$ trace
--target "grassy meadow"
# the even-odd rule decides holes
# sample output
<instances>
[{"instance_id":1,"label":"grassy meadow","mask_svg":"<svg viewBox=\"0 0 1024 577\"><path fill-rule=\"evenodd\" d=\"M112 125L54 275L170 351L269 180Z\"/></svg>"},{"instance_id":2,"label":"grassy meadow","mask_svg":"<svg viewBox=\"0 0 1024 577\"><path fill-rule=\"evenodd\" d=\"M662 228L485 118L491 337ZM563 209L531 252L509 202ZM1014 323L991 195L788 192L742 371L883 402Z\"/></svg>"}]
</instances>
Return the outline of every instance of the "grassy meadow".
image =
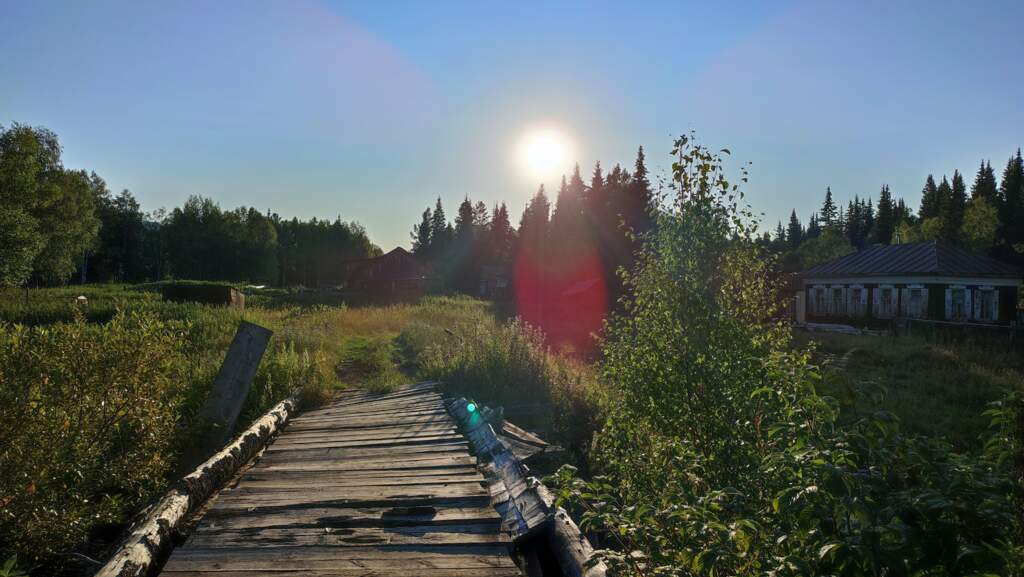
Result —
<instances>
[{"instance_id":1,"label":"grassy meadow","mask_svg":"<svg viewBox=\"0 0 1024 577\"><path fill-rule=\"evenodd\" d=\"M551 351L541 333L501 314L491 304L465 297L429 297L415 303L360 307L310 302L310 296L277 289L250 293L244 310L160 301L158 284L32 289L0 291L0 562L18 555L17 565L38 574L87 574L93 566L85 557L103 559L134 514L164 490L174 478L177 457L202 429L197 417L239 321L245 319L275 331L238 424L241 429L278 401L298 391L305 406L316 406L337 390L352 386L384 391L413 380L440 380L452 393L469 396L484 404L505 407L510 420L538 431L568 450L567 458L586 476L594 463L593 446L622 392L601 378L601 365ZM819 392L839 400L841 420L854 429L861 418L881 410L891 412L905 432L943 440L962 452L976 451L989 422L983 410L1010 390L1024 389L1024 366L1014 355L971 345L938 345L915 339L796 332L792 343L797 350L812 346L811 362L822 368ZM79 294L88 297L86 306L73 303Z\"/></svg>"},{"instance_id":2,"label":"grassy meadow","mask_svg":"<svg viewBox=\"0 0 1024 577\"><path fill-rule=\"evenodd\" d=\"M870 411L884 410L896 415L904 432L946 439L960 450L977 449L982 436L989 429L989 419L983 414L991 403L1001 399L1007 392L1024 390L1024 362L1019 355L1003 347L969 341L956 343L933 343L917 337L863 336L832 333L796 331L794 341L799 346L814 345L815 360L824 370L820 392L844 402L846 418L854 419Z\"/></svg>"},{"instance_id":3,"label":"grassy meadow","mask_svg":"<svg viewBox=\"0 0 1024 577\"><path fill-rule=\"evenodd\" d=\"M428 350L431 338L477 327L499 325L487 304L473 299L437 297L413 304L355 308L310 303L287 291L271 290L249 295L244 310L160 301L159 284L94 286L0 291L0 561L18 554L18 565L41 573L87 573L88 557L101 559L134 513L167 488L176 471L177 457L203 430L198 415L240 320L247 320L275 331L236 427L243 428L277 402L297 391L305 407L323 402L334 390L355 386L383 390L431 373L410 357ZM79 294L89 300L84 306L74 303Z\"/></svg>"}]
</instances>

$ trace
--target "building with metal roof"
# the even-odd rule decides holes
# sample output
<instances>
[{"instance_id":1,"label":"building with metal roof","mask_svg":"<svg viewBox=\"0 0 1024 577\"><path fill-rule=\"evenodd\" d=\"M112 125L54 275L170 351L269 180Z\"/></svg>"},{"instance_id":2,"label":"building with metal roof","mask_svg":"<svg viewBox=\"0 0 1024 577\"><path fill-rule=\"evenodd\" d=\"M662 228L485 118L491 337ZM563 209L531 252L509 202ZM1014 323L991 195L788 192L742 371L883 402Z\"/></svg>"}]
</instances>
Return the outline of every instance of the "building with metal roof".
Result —
<instances>
[{"instance_id":1,"label":"building with metal roof","mask_svg":"<svg viewBox=\"0 0 1024 577\"><path fill-rule=\"evenodd\" d=\"M983 255L976 254L934 241L876 246L812 267L801 274L802 294L807 319L852 322L861 319L913 318L955 322L1008 323L1017 319L1019 289L1024 273L1020 268Z\"/></svg>"}]
</instances>

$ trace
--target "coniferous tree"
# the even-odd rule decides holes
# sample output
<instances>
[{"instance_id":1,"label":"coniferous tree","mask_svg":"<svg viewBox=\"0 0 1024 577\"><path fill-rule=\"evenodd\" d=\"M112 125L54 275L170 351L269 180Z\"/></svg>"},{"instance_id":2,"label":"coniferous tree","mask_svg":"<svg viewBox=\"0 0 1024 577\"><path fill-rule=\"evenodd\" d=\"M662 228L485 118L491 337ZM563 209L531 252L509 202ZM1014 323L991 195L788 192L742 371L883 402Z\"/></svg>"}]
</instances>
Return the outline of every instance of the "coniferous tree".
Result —
<instances>
[{"instance_id":1,"label":"coniferous tree","mask_svg":"<svg viewBox=\"0 0 1024 577\"><path fill-rule=\"evenodd\" d=\"M943 197L942 215L943 225L941 236L942 240L949 243L960 243L960 230L963 224L967 199L966 188L963 178L959 171L955 170L947 196ZM944 178L943 185L947 184Z\"/></svg>"},{"instance_id":2,"label":"coniferous tree","mask_svg":"<svg viewBox=\"0 0 1024 577\"><path fill-rule=\"evenodd\" d=\"M786 239L790 248L794 250L798 248L804 237L804 233L803 228L796 214L795 210L792 210L786 234Z\"/></svg>"},{"instance_id":3,"label":"coniferous tree","mask_svg":"<svg viewBox=\"0 0 1024 577\"><path fill-rule=\"evenodd\" d=\"M1019 148L1015 156L1011 156L1004 171L1000 184L997 204L1002 227L1001 241L1004 246L1003 253L1006 257L1019 262L1023 260L1016 248L1017 245L1024 244L1024 161L1021 156L1021 152Z\"/></svg>"},{"instance_id":4,"label":"coniferous tree","mask_svg":"<svg viewBox=\"0 0 1024 577\"><path fill-rule=\"evenodd\" d=\"M898 201L894 213L894 232L901 224L908 223L912 224L914 222L915 218L912 212L906 204L902 196Z\"/></svg>"},{"instance_id":5,"label":"coniferous tree","mask_svg":"<svg viewBox=\"0 0 1024 577\"><path fill-rule=\"evenodd\" d=\"M520 220L519 231L520 250L528 249L541 253L548 237L550 221L550 202L547 197L543 183L525 208ZM565 188L563 179L563 190Z\"/></svg>"},{"instance_id":6,"label":"coniferous tree","mask_svg":"<svg viewBox=\"0 0 1024 577\"><path fill-rule=\"evenodd\" d=\"M927 177L925 185L922 190L921 203L918 217L922 220L939 216L940 206L939 193L933 177L930 173Z\"/></svg>"},{"instance_id":7,"label":"coniferous tree","mask_svg":"<svg viewBox=\"0 0 1024 577\"><path fill-rule=\"evenodd\" d=\"M419 259L424 262L428 261L431 251L430 243L432 228L432 212L429 205L422 214L421 222L415 225L411 234L413 241L413 254Z\"/></svg>"},{"instance_id":8,"label":"coniferous tree","mask_svg":"<svg viewBox=\"0 0 1024 577\"><path fill-rule=\"evenodd\" d=\"M507 206L503 202L500 206L496 206L491 219L490 230L491 246L490 253L492 264L506 264L510 262L512 257L515 239L515 232L511 226Z\"/></svg>"},{"instance_id":9,"label":"coniferous tree","mask_svg":"<svg viewBox=\"0 0 1024 577\"><path fill-rule=\"evenodd\" d=\"M808 225L805 234L805 239L810 239L817 238L821 233L821 228L819 224L819 219L817 213L812 213L809 219Z\"/></svg>"},{"instance_id":10,"label":"coniferous tree","mask_svg":"<svg viewBox=\"0 0 1024 577\"><path fill-rule=\"evenodd\" d=\"M883 185L880 192L874 229L874 242L885 244L891 243L896 224L895 208L888 185Z\"/></svg>"},{"instance_id":11,"label":"coniferous tree","mask_svg":"<svg viewBox=\"0 0 1024 577\"><path fill-rule=\"evenodd\" d=\"M982 161L971 189L971 198L984 198L993 205L997 202L997 198L999 194L995 175L990 162Z\"/></svg>"},{"instance_id":12,"label":"coniferous tree","mask_svg":"<svg viewBox=\"0 0 1024 577\"><path fill-rule=\"evenodd\" d=\"M831 227L836 225L839 217L838 210L833 200L830 185L826 190L826 196L822 208L820 218L821 222L826 228Z\"/></svg>"},{"instance_id":13,"label":"coniferous tree","mask_svg":"<svg viewBox=\"0 0 1024 577\"><path fill-rule=\"evenodd\" d=\"M431 261L438 262L446 257L451 238L449 226L443 207L441 198L438 196L431 218L431 235L430 233Z\"/></svg>"},{"instance_id":14,"label":"coniferous tree","mask_svg":"<svg viewBox=\"0 0 1024 577\"><path fill-rule=\"evenodd\" d=\"M623 220L627 228L638 234L644 234L653 227L653 195L650 186L643 147L641 146L638 150L632 176L629 180L627 209L623 211Z\"/></svg>"}]
</instances>

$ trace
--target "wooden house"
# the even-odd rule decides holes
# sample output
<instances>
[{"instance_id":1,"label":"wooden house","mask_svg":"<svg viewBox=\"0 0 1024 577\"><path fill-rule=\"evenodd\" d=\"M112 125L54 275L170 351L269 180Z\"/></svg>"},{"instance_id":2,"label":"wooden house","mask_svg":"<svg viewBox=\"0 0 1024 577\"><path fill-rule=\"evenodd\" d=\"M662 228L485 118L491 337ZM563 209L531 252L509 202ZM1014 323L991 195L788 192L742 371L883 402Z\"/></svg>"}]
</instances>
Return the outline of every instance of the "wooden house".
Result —
<instances>
[{"instance_id":1,"label":"wooden house","mask_svg":"<svg viewBox=\"0 0 1024 577\"><path fill-rule=\"evenodd\" d=\"M403 248L398 247L383 255L364 259L353 260L343 263L343 275L346 292L359 296L376 300L387 300L413 298L420 296L426 292L430 280L428 269L418 262L412 254Z\"/></svg>"},{"instance_id":2,"label":"wooden house","mask_svg":"<svg viewBox=\"0 0 1024 577\"><path fill-rule=\"evenodd\" d=\"M875 319L909 318L964 323L1008 323L1017 319L1019 291L1024 273L1020 268L982 255L974 254L952 246L932 241L872 247L813 267L801 273L801 281L807 319L811 321L840 322Z\"/></svg>"}]
</instances>

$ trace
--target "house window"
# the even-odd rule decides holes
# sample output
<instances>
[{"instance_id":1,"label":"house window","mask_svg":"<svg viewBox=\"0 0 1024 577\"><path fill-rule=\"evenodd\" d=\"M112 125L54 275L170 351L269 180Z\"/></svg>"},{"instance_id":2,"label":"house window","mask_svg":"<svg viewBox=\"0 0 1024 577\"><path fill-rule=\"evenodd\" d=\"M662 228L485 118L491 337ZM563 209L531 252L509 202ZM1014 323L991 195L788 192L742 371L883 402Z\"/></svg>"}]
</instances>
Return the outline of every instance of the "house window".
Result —
<instances>
[{"instance_id":1,"label":"house window","mask_svg":"<svg viewBox=\"0 0 1024 577\"><path fill-rule=\"evenodd\" d=\"M951 318L961 320L967 318L966 301L966 290L963 288L953 288L951 291Z\"/></svg>"},{"instance_id":2,"label":"house window","mask_svg":"<svg viewBox=\"0 0 1024 577\"><path fill-rule=\"evenodd\" d=\"M826 294L824 288L818 288L814 290L814 312L818 314L823 314L827 311L826 300Z\"/></svg>"},{"instance_id":3,"label":"house window","mask_svg":"<svg viewBox=\"0 0 1024 577\"><path fill-rule=\"evenodd\" d=\"M978 320L985 321L993 321L997 320L996 307L997 292L992 289L979 289L980 313Z\"/></svg>"},{"instance_id":4,"label":"house window","mask_svg":"<svg viewBox=\"0 0 1024 577\"><path fill-rule=\"evenodd\" d=\"M851 314L855 316L863 316L862 303L862 288L851 288Z\"/></svg>"},{"instance_id":5,"label":"house window","mask_svg":"<svg viewBox=\"0 0 1024 577\"><path fill-rule=\"evenodd\" d=\"M894 289L890 287L891 288L881 288L880 292L881 294L881 316L893 317L895 308L894 303Z\"/></svg>"},{"instance_id":6,"label":"house window","mask_svg":"<svg viewBox=\"0 0 1024 577\"><path fill-rule=\"evenodd\" d=\"M832 288L832 313L835 315L840 315L845 313L845 309L843 299L843 293L842 288Z\"/></svg>"},{"instance_id":7,"label":"house window","mask_svg":"<svg viewBox=\"0 0 1024 577\"><path fill-rule=\"evenodd\" d=\"M919 288L910 288L909 308L908 313L911 318L919 318L923 317L923 306L924 296L923 289Z\"/></svg>"}]
</instances>

